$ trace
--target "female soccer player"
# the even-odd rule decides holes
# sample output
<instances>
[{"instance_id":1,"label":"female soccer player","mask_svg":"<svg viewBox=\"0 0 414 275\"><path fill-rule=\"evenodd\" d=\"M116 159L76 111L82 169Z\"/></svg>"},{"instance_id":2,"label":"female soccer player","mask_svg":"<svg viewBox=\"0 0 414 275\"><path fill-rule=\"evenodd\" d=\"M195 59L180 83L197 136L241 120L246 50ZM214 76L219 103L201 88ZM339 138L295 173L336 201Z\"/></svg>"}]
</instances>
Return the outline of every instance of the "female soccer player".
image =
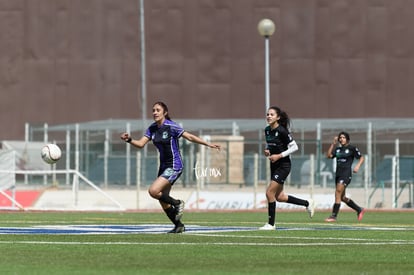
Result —
<instances>
[{"instance_id":1,"label":"female soccer player","mask_svg":"<svg viewBox=\"0 0 414 275\"><path fill-rule=\"evenodd\" d=\"M184 201L175 199L170 196L170 192L173 185L182 173L183 167L183 163L179 147L179 138L183 137L191 142L207 146L211 148L220 149L220 145L211 144L196 136L186 131L169 117L167 104L161 102L156 102L153 106L152 112L154 121L145 132L144 136L137 140L133 139L128 133L122 133L121 139L138 148L142 148L151 140L157 148L159 152L160 164L158 172L158 176L148 189L150 196L159 201L165 213L175 226L169 233L181 233L185 231L185 227L181 220L184 207Z\"/></svg>"},{"instance_id":2,"label":"female soccer player","mask_svg":"<svg viewBox=\"0 0 414 275\"><path fill-rule=\"evenodd\" d=\"M348 133L344 132L340 132L337 137L335 137L327 152L327 158L336 158L336 175L335 180L336 184L335 199L331 216L324 220L327 222L335 222L340 209L341 201L357 212L357 217L359 221L362 220L365 210L359 206L352 200L346 196L346 187L350 184L352 177L352 171L355 173L359 172L360 167L364 161L364 158L357 147L350 144L350 137ZM358 161L353 170L352 170L352 166L354 159L357 159ZM339 141L339 145L337 146L338 141Z\"/></svg>"},{"instance_id":3,"label":"female soccer player","mask_svg":"<svg viewBox=\"0 0 414 275\"><path fill-rule=\"evenodd\" d=\"M315 204L313 200L303 200L287 194L283 191L284 183L290 172L291 168L291 161L289 155L298 150L298 147L288 130L290 125L290 119L287 113L283 111L278 107L273 106L269 108L266 117L268 125L265 129L266 147L264 154L270 160L271 180L266 191L266 196L268 203L268 223L258 229L263 230L275 230L276 201L305 206L311 218L313 217L314 213Z\"/></svg>"}]
</instances>

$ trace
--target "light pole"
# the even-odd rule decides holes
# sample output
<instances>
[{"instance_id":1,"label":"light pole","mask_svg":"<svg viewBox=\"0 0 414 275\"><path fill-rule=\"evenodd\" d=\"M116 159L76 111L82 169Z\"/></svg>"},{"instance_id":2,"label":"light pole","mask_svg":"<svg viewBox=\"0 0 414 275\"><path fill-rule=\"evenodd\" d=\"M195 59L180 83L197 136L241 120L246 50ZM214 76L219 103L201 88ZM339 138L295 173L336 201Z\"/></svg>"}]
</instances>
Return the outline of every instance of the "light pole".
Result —
<instances>
[{"instance_id":1,"label":"light pole","mask_svg":"<svg viewBox=\"0 0 414 275\"><path fill-rule=\"evenodd\" d=\"M265 112L268 112L267 111L270 106L270 63L269 44L270 36L272 36L275 30L275 26L272 20L268 19L263 19L258 23L258 28L259 34L265 38L265 104L266 108Z\"/></svg>"}]
</instances>

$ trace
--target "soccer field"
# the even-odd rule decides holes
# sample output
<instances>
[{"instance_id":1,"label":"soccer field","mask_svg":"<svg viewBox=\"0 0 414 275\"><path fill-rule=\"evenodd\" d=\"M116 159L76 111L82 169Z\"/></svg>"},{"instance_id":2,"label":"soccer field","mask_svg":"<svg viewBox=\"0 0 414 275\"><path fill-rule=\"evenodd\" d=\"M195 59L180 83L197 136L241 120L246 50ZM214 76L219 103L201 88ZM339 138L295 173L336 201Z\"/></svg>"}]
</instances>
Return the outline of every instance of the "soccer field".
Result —
<instances>
[{"instance_id":1,"label":"soccer field","mask_svg":"<svg viewBox=\"0 0 414 275\"><path fill-rule=\"evenodd\" d=\"M264 224L267 214L263 212L197 212L185 213L183 219L188 230L183 234L164 234L172 228L163 213L134 213L128 212L112 213L58 212L3 212L0 216L0 248L2 252L0 268L0 274L270 274L414 274L414 211L397 212L367 212L362 222L357 222L355 213L342 211L336 224L327 224L322 221L330 213L326 212L317 212L313 219L309 219L305 212L277 212L277 231L257 231L258 227Z\"/></svg>"}]
</instances>

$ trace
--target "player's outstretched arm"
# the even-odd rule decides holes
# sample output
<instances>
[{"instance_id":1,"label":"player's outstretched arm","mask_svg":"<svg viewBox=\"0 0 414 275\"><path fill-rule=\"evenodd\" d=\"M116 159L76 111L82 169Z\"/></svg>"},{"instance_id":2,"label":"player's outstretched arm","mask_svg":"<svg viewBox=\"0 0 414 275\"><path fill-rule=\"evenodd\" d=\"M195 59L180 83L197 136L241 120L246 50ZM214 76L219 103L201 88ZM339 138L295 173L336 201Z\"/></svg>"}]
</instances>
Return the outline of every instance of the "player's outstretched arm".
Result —
<instances>
[{"instance_id":1,"label":"player's outstretched arm","mask_svg":"<svg viewBox=\"0 0 414 275\"><path fill-rule=\"evenodd\" d=\"M132 138L128 133L124 133L121 135L121 139L128 143L129 143L134 146L138 148L142 148L148 143L149 139L148 137L144 136L138 140L132 139Z\"/></svg>"},{"instance_id":2,"label":"player's outstretched arm","mask_svg":"<svg viewBox=\"0 0 414 275\"><path fill-rule=\"evenodd\" d=\"M211 144L202 139L201 138L190 133L185 131L182 135L182 137L186 139L191 142L196 143L210 147L215 149L220 150L221 146L216 144Z\"/></svg>"}]
</instances>

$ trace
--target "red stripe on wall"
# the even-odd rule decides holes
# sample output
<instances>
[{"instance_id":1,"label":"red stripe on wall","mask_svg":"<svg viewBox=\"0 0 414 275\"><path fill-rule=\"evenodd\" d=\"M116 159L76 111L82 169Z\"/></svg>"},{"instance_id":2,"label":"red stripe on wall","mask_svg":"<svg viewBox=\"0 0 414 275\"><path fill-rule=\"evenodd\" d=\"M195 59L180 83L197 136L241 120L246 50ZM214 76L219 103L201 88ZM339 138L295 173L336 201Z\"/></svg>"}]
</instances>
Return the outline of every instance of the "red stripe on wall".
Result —
<instances>
[{"instance_id":1,"label":"red stripe on wall","mask_svg":"<svg viewBox=\"0 0 414 275\"><path fill-rule=\"evenodd\" d=\"M36 201L40 196L42 192L40 191L16 191L15 194L15 200L24 207L28 207L33 206ZM13 203L7 197L0 193L0 207L9 207L13 206ZM5 193L12 197L12 192L10 191L5 191Z\"/></svg>"}]
</instances>

